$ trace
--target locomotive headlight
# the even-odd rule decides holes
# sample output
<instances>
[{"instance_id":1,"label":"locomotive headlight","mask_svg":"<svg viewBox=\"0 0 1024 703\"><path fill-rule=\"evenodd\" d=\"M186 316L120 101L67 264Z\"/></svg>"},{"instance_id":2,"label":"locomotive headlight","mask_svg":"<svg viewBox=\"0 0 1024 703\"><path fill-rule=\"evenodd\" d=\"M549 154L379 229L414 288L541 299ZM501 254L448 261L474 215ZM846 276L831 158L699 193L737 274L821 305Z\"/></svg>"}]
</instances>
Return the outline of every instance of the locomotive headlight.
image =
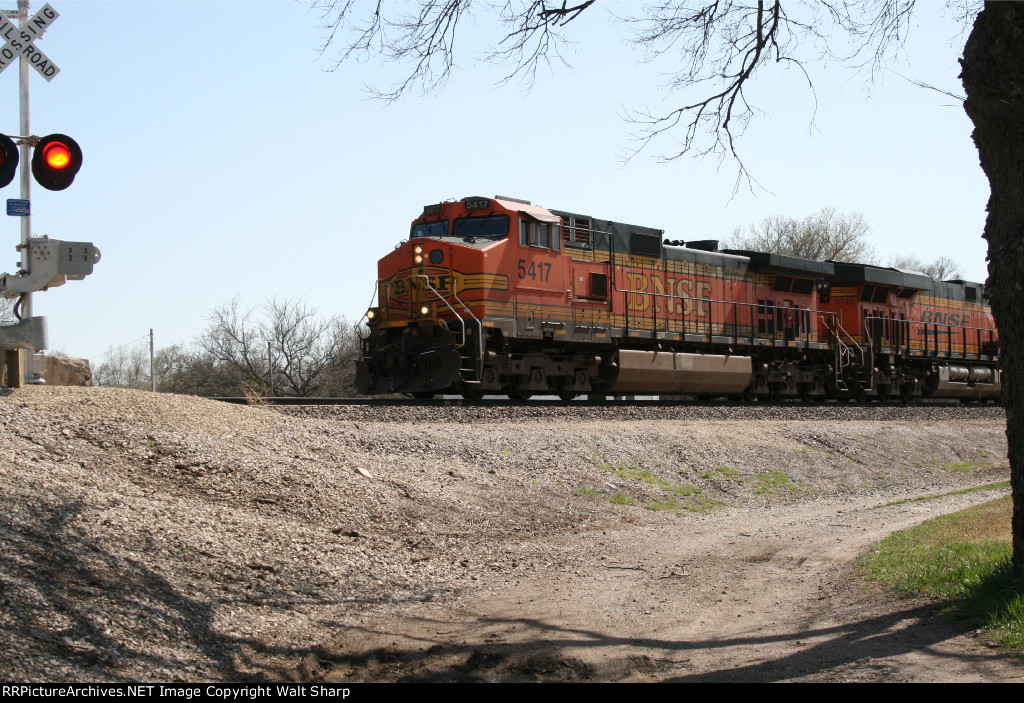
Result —
<instances>
[{"instance_id":1,"label":"locomotive headlight","mask_svg":"<svg viewBox=\"0 0 1024 703\"><path fill-rule=\"evenodd\" d=\"M423 253L423 247L420 245L416 245L413 250L414 254L415 254L419 255Z\"/></svg>"},{"instance_id":2,"label":"locomotive headlight","mask_svg":"<svg viewBox=\"0 0 1024 703\"><path fill-rule=\"evenodd\" d=\"M378 312L376 308L370 308L366 313L366 317L369 321L373 321L377 316Z\"/></svg>"},{"instance_id":3,"label":"locomotive headlight","mask_svg":"<svg viewBox=\"0 0 1024 703\"><path fill-rule=\"evenodd\" d=\"M428 305L422 305L419 309L419 314L424 317L430 316L431 311L431 307Z\"/></svg>"},{"instance_id":4,"label":"locomotive headlight","mask_svg":"<svg viewBox=\"0 0 1024 703\"><path fill-rule=\"evenodd\" d=\"M419 265L423 263L423 256L420 254L416 254L414 257L414 264Z\"/></svg>"}]
</instances>

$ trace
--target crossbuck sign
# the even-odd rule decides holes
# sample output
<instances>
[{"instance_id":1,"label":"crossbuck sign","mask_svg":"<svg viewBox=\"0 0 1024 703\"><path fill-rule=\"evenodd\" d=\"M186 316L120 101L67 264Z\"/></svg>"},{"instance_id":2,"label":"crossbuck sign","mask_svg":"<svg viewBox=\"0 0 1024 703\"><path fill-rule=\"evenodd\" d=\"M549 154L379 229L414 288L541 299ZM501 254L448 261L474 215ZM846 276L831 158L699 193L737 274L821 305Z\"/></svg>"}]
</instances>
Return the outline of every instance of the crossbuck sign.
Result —
<instances>
[{"instance_id":1,"label":"crossbuck sign","mask_svg":"<svg viewBox=\"0 0 1024 703\"><path fill-rule=\"evenodd\" d=\"M20 28L5 17L0 14L0 41L6 42L0 48L0 73L19 58L27 61L48 83L61 71L34 43L53 23L60 15L47 3L34 15L29 19L24 28Z\"/></svg>"}]
</instances>

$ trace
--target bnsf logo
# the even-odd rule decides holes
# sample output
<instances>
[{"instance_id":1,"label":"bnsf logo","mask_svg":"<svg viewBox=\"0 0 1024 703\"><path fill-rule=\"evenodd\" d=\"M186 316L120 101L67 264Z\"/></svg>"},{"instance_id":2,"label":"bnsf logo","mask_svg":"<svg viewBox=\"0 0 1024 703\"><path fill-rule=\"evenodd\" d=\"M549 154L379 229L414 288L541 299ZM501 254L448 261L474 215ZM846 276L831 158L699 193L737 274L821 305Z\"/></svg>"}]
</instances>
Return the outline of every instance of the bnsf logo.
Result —
<instances>
[{"instance_id":1,"label":"bnsf logo","mask_svg":"<svg viewBox=\"0 0 1024 703\"><path fill-rule=\"evenodd\" d=\"M921 317L920 322L928 324L937 324L953 326L969 326L970 318L968 314L964 313L944 313L936 311L926 310L921 312Z\"/></svg>"},{"instance_id":2,"label":"bnsf logo","mask_svg":"<svg viewBox=\"0 0 1024 703\"><path fill-rule=\"evenodd\" d=\"M459 288L459 275L444 269L423 269L421 275L404 272L388 282L389 292L389 297L393 300L400 302L409 302L411 293L415 293L417 300L426 299L422 296L431 294L430 287L443 297L448 297Z\"/></svg>"}]
</instances>

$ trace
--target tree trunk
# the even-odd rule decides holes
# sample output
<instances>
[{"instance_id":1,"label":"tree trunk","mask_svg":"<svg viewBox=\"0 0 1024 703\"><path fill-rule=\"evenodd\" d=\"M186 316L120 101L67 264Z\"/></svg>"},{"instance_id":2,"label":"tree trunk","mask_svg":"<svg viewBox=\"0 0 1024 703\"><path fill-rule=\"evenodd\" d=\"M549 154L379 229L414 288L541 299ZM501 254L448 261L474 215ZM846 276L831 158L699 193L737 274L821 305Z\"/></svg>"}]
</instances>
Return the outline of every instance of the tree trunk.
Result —
<instances>
[{"instance_id":1,"label":"tree trunk","mask_svg":"<svg viewBox=\"0 0 1024 703\"><path fill-rule=\"evenodd\" d=\"M1003 396L1007 419L1007 436L1013 498L1013 566L1018 578L1024 580L1024 419L1024 300L1022 294L1024 278L1024 2L986 2L965 45L961 76L967 97L964 107L975 127L973 137L979 153L981 166L989 180L991 190L984 236L988 243L989 274L987 289L1000 336Z\"/></svg>"}]
</instances>

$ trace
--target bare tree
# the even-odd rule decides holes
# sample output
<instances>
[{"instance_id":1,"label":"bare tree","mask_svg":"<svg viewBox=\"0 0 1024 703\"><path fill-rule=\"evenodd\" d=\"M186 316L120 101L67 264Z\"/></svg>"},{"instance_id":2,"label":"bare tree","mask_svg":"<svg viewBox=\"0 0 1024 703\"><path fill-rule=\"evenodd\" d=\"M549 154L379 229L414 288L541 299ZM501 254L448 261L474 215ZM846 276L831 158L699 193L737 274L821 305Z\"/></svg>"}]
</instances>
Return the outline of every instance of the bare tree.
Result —
<instances>
[{"instance_id":1,"label":"bare tree","mask_svg":"<svg viewBox=\"0 0 1024 703\"><path fill-rule=\"evenodd\" d=\"M655 56L674 54L678 66L669 83L672 88L694 88L699 95L684 97L676 108L661 114L640 113L639 149L667 131L683 128L681 147L668 158L689 154L731 155L738 165L740 177L747 175L735 142L755 113L743 90L773 65L802 68L811 60L837 61L871 71L882 65L899 49L910 28L915 0L826 0L816 3L717 0L701 2L658 2L644 6L644 16L630 20L637 29L633 40ZM963 1L965 25L973 23L961 60L965 110L975 126L973 137L991 190L984 236L989 244L988 293L999 328L1012 488L1014 493L1013 563L1016 574L1024 581L1024 306L1019 305L1019 282L1024 279L1024 257L1019 252L1024 236L1024 199L1020 199L1020 174L1024 169L1024 43L1024 3L989 1L981 5ZM402 23L390 18L382 2L362 20L354 20L354 1L323 0L319 3L333 31L325 40L342 44L341 60L379 56L386 60L411 61L413 69L404 85L383 95L394 100L419 82L433 89L443 82L453 66L457 19L467 11L471 0L421 0ZM563 39L567 24L591 7L508 1L503 14L507 29L511 17L526 25L539 22L547 33ZM529 36L537 50L510 56L511 75L522 75L525 69L557 54L558 42L537 43L537 32ZM851 52L835 52L828 42L834 31L850 42ZM520 36L509 30L505 45ZM491 54L499 61L506 59L498 50Z\"/></svg>"},{"instance_id":2,"label":"bare tree","mask_svg":"<svg viewBox=\"0 0 1024 703\"><path fill-rule=\"evenodd\" d=\"M923 273L937 280L952 280L959 279L962 275L959 263L949 257L943 256L939 257L932 263L926 264L912 254L905 256L892 256L889 261L889 266L900 269Z\"/></svg>"},{"instance_id":3,"label":"bare tree","mask_svg":"<svg viewBox=\"0 0 1024 703\"><path fill-rule=\"evenodd\" d=\"M872 263L876 258L869 238L870 228L861 213L839 213L835 208L827 207L801 220L775 215L767 217L760 222L749 226L746 232L738 228L724 241L728 248L782 254L805 259L868 263Z\"/></svg>"},{"instance_id":4,"label":"bare tree","mask_svg":"<svg viewBox=\"0 0 1024 703\"><path fill-rule=\"evenodd\" d=\"M240 310L237 299L211 312L211 324L197 342L203 358L216 369L230 371L229 377L243 389L263 394L269 393L272 384L275 395L307 396L324 394L329 387L338 395L343 391L337 377L344 374L344 364L352 365L354 332L342 317L319 318L314 310L300 303L270 299L259 309Z\"/></svg>"},{"instance_id":5,"label":"bare tree","mask_svg":"<svg viewBox=\"0 0 1024 703\"><path fill-rule=\"evenodd\" d=\"M681 128L683 135L677 147L660 157L668 161L689 154L733 158L738 167L737 187L744 177L753 185L753 178L744 165L736 141L759 110L747 100L744 89L758 74L770 70L799 70L814 91L805 66L818 61L840 61L872 70L884 64L904 39L915 2L911 0L869 0L857 3L836 0L805 2L721 0L701 2L646 2L640 15L621 18L627 29L627 40L650 61L666 58L675 63L666 76L667 91L685 96L677 107L659 113L640 108L628 114L637 127L634 146L624 154L627 161L663 134ZM370 87L371 95L392 102L412 92L431 93L444 86L456 62L456 39L462 22L478 4L468 0L421 0L416 3L359 3L352 0L317 0L313 5L321 12L326 31L321 52L335 46L339 52L333 70L346 62L360 62L375 58L409 67L401 79L388 88ZM594 0L574 2L537 0L508 0L502 5L485 5L488 11L497 12L506 34L497 45L481 52L480 59L504 67L503 84L518 78L529 88L540 64L567 63L563 53L572 21L596 4ZM835 35L854 37L853 51L837 52L831 44Z\"/></svg>"},{"instance_id":6,"label":"bare tree","mask_svg":"<svg viewBox=\"0 0 1024 703\"><path fill-rule=\"evenodd\" d=\"M245 385L245 378L236 368L220 363L210 354L197 346L172 345L156 351L154 362L157 392L162 392L206 396L235 396Z\"/></svg>"},{"instance_id":7,"label":"bare tree","mask_svg":"<svg viewBox=\"0 0 1024 703\"><path fill-rule=\"evenodd\" d=\"M104 360L95 370L93 374L93 384L97 386L137 389L149 388L150 382L150 367L148 349L141 344L116 347L110 347L103 356Z\"/></svg>"},{"instance_id":8,"label":"bare tree","mask_svg":"<svg viewBox=\"0 0 1024 703\"><path fill-rule=\"evenodd\" d=\"M334 68L347 61L363 61L378 55L388 62L404 63L412 66L406 76L387 89L371 88L372 95L390 102L413 92L430 93L444 86L455 64L455 45L460 23L470 12L473 0L423 0L417 3L369 3L352 0L318 0L313 6L321 11L326 31L322 52L336 44L343 46ZM521 78L526 85L531 84L539 64L549 62L554 58L565 64L561 52L566 42L563 30L596 0L581 0L571 6L566 2L550 4L541 0L530 0L523 2L508 2L502 7L493 6L507 30L506 39L483 55L486 61L511 66L502 83Z\"/></svg>"}]
</instances>

